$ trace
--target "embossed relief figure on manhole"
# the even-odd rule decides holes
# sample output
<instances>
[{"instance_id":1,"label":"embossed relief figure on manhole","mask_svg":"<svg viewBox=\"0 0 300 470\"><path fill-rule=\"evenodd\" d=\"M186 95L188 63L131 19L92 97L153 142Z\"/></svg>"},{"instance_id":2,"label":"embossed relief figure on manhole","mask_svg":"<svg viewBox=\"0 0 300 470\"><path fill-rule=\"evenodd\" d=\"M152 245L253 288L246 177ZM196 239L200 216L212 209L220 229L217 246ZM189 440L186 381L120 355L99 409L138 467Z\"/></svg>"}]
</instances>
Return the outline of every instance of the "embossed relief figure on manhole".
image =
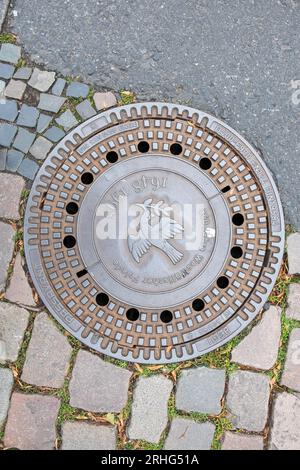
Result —
<instances>
[{"instance_id":1,"label":"embossed relief figure on manhole","mask_svg":"<svg viewBox=\"0 0 300 470\"><path fill-rule=\"evenodd\" d=\"M265 165L252 147L238 134L218 119L191 108L163 103L144 103L115 108L94 117L79 126L61 141L46 160L34 183L26 210L25 243L27 260L36 288L48 309L66 329L88 346L98 351L120 359L144 363L162 363L186 360L206 353L224 344L249 324L265 303L276 279L282 255L284 240L283 216L277 190Z\"/></svg>"}]
</instances>

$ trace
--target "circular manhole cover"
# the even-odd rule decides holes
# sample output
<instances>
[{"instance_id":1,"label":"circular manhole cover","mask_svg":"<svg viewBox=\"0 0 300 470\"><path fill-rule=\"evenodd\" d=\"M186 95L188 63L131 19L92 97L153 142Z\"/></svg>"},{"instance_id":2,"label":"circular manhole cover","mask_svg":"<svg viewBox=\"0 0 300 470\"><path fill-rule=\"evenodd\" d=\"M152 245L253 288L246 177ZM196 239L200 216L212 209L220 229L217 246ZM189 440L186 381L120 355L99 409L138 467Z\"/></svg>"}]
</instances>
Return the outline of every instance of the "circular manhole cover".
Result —
<instances>
[{"instance_id":1,"label":"circular manhole cover","mask_svg":"<svg viewBox=\"0 0 300 470\"><path fill-rule=\"evenodd\" d=\"M25 220L25 246L28 265L35 285L47 308L63 326L84 344L102 353L124 360L145 363L162 363L186 360L206 353L224 344L249 324L267 300L279 270L284 244L284 226L282 210L276 188L268 171L257 153L243 138L221 121L200 111L183 106L161 103L143 103L116 108L97 115L79 126L65 137L50 154L36 178L28 202Z\"/></svg>"}]
</instances>

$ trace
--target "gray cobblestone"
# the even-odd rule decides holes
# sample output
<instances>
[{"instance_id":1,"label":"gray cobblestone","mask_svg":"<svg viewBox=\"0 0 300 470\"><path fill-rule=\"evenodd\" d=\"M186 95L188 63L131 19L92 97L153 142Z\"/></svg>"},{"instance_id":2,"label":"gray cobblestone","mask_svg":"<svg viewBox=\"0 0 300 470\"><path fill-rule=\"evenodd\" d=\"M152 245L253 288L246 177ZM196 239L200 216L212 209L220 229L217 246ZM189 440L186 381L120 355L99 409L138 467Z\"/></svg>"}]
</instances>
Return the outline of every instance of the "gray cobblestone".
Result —
<instances>
[{"instance_id":1,"label":"gray cobblestone","mask_svg":"<svg viewBox=\"0 0 300 470\"><path fill-rule=\"evenodd\" d=\"M165 444L164 449L169 450L210 450L214 434L215 428L213 424L208 422L204 423L197 423L187 419L178 418L174 418L171 423L170 430Z\"/></svg>"},{"instance_id":2,"label":"gray cobblestone","mask_svg":"<svg viewBox=\"0 0 300 470\"><path fill-rule=\"evenodd\" d=\"M300 328L296 328L292 330L289 338L288 347L284 368L283 374L281 380L281 384L286 386L296 391L300 392Z\"/></svg>"},{"instance_id":3,"label":"gray cobblestone","mask_svg":"<svg viewBox=\"0 0 300 470\"><path fill-rule=\"evenodd\" d=\"M71 111L69 109L67 110L57 118L55 119L57 123L58 124L64 128L67 132L69 130L78 124L78 122L77 120Z\"/></svg>"},{"instance_id":4,"label":"gray cobblestone","mask_svg":"<svg viewBox=\"0 0 300 470\"><path fill-rule=\"evenodd\" d=\"M87 120L88 119L96 114L96 112L88 100L84 100L83 102L79 103L76 107L76 109L79 114L83 120Z\"/></svg>"},{"instance_id":5,"label":"gray cobblestone","mask_svg":"<svg viewBox=\"0 0 300 470\"><path fill-rule=\"evenodd\" d=\"M79 98L86 98L89 92L89 86L85 84L77 82L71 82L67 88L66 95L70 97Z\"/></svg>"},{"instance_id":6,"label":"gray cobblestone","mask_svg":"<svg viewBox=\"0 0 300 470\"><path fill-rule=\"evenodd\" d=\"M192 411L211 414L219 414L221 410L221 400L224 393L225 385L225 370L211 369L204 367L187 369L182 372L178 381L176 395L176 409L187 411Z\"/></svg>"},{"instance_id":7,"label":"gray cobblestone","mask_svg":"<svg viewBox=\"0 0 300 470\"><path fill-rule=\"evenodd\" d=\"M27 306L35 306L33 295L23 268L23 263L21 254L17 253L14 264L13 270L13 274L10 280L10 283L5 295L5 298L11 301L11 302Z\"/></svg>"},{"instance_id":8,"label":"gray cobblestone","mask_svg":"<svg viewBox=\"0 0 300 470\"><path fill-rule=\"evenodd\" d=\"M244 429L251 431L261 432L264 428L267 420L269 396L270 394L269 380L267 376L259 373L244 371L238 371L231 374L230 373L227 400L227 408L230 414L230 419L235 427Z\"/></svg>"},{"instance_id":9,"label":"gray cobblestone","mask_svg":"<svg viewBox=\"0 0 300 470\"><path fill-rule=\"evenodd\" d=\"M224 438L222 445L222 450L263 450L263 436L253 435L242 434L240 433L226 432Z\"/></svg>"},{"instance_id":10,"label":"gray cobblestone","mask_svg":"<svg viewBox=\"0 0 300 470\"><path fill-rule=\"evenodd\" d=\"M43 93L41 93L40 98L39 105L38 103L38 108L42 110L52 112L57 114L65 102L66 98L49 94Z\"/></svg>"},{"instance_id":11,"label":"gray cobblestone","mask_svg":"<svg viewBox=\"0 0 300 470\"><path fill-rule=\"evenodd\" d=\"M11 144L17 132L17 127L11 124L5 123L0 123L0 145L4 147L9 147Z\"/></svg>"},{"instance_id":12,"label":"gray cobblestone","mask_svg":"<svg viewBox=\"0 0 300 470\"><path fill-rule=\"evenodd\" d=\"M78 354L73 371L72 378L70 382L70 404L72 406L95 412L120 412L126 403L129 383L131 372L104 361L93 354L81 350Z\"/></svg>"},{"instance_id":13,"label":"gray cobblestone","mask_svg":"<svg viewBox=\"0 0 300 470\"><path fill-rule=\"evenodd\" d=\"M130 423L128 430L128 435L130 439L142 439L149 442L158 443L161 435L167 424L167 404L172 388L172 381L161 375L156 375L147 378L143 377L138 380L133 396L132 413Z\"/></svg>"},{"instance_id":14,"label":"gray cobblestone","mask_svg":"<svg viewBox=\"0 0 300 470\"><path fill-rule=\"evenodd\" d=\"M300 233L297 232L292 234L288 236L287 241L288 260L289 268L289 274L300 274Z\"/></svg>"},{"instance_id":15,"label":"gray cobblestone","mask_svg":"<svg viewBox=\"0 0 300 470\"><path fill-rule=\"evenodd\" d=\"M65 135L65 133L59 128L55 126L53 126L47 130L44 134L44 138L45 137L53 142L57 142L62 139Z\"/></svg>"},{"instance_id":16,"label":"gray cobblestone","mask_svg":"<svg viewBox=\"0 0 300 470\"><path fill-rule=\"evenodd\" d=\"M80 422L65 422L62 427L62 450L114 450L116 447L116 429L111 426L106 426Z\"/></svg>"},{"instance_id":17,"label":"gray cobblestone","mask_svg":"<svg viewBox=\"0 0 300 470\"><path fill-rule=\"evenodd\" d=\"M24 156L24 154L18 150L10 149L7 153L6 169L9 171L14 172L16 172L20 165Z\"/></svg>"},{"instance_id":18,"label":"gray cobblestone","mask_svg":"<svg viewBox=\"0 0 300 470\"><path fill-rule=\"evenodd\" d=\"M34 143L30 148L30 152L32 156L39 160L44 160L53 146L53 143L49 141L49 140L42 136L38 136Z\"/></svg>"},{"instance_id":19,"label":"gray cobblestone","mask_svg":"<svg viewBox=\"0 0 300 470\"><path fill-rule=\"evenodd\" d=\"M18 169L18 173L23 176L31 180L33 180L36 174L39 169L39 165L35 162L28 158L25 158L21 163Z\"/></svg>"},{"instance_id":20,"label":"gray cobblestone","mask_svg":"<svg viewBox=\"0 0 300 470\"><path fill-rule=\"evenodd\" d=\"M281 310L279 307L271 306L268 310L263 313L262 319L242 341L233 349L232 356L233 361L243 365L264 370L272 369L277 359L281 330Z\"/></svg>"},{"instance_id":21,"label":"gray cobblestone","mask_svg":"<svg viewBox=\"0 0 300 470\"><path fill-rule=\"evenodd\" d=\"M300 283L291 283L289 286L289 290L288 294L287 303L286 316L289 318L294 319L300 321Z\"/></svg>"},{"instance_id":22,"label":"gray cobblestone","mask_svg":"<svg viewBox=\"0 0 300 470\"><path fill-rule=\"evenodd\" d=\"M3 425L6 419L9 406L10 396L12 391L13 385L13 375L10 369L8 369L0 368L0 427Z\"/></svg>"},{"instance_id":23,"label":"gray cobblestone","mask_svg":"<svg viewBox=\"0 0 300 470\"><path fill-rule=\"evenodd\" d=\"M11 226L11 225L1 222L0 223L0 248L1 246L0 255L0 293L4 290L7 277L7 270L12 257L14 247L14 243L13 238L15 232Z\"/></svg>"},{"instance_id":24,"label":"gray cobblestone","mask_svg":"<svg viewBox=\"0 0 300 470\"><path fill-rule=\"evenodd\" d=\"M23 82L19 80L11 79L8 84L5 90L5 96L9 97L10 98L21 100L23 96L26 89L26 83Z\"/></svg>"},{"instance_id":25,"label":"gray cobblestone","mask_svg":"<svg viewBox=\"0 0 300 470\"><path fill-rule=\"evenodd\" d=\"M2 31L2 27L5 20L6 16L9 6L10 1L8 0L0 0L0 32Z\"/></svg>"},{"instance_id":26,"label":"gray cobblestone","mask_svg":"<svg viewBox=\"0 0 300 470\"><path fill-rule=\"evenodd\" d=\"M8 79L12 77L14 72L15 68L13 65L2 63L0 63L0 78Z\"/></svg>"},{"instance_id":27,"label":"gray cobblestone","mask_svg":"<svg viewBox=\"0 0 300 470\"><path fill-rule=\"evenodd\" d=\"M45 114L40 114L37 124L37 131L38 133L42 133L49 125L52 119L52 117Z\"/></svg>"},{"instance_id":28,"label":"gray cobblestone","mask_svg":"<svg viewBox=\"0 0 300 470\"><path fill-rule=\"evenodd\" d=\"M0 101L0 119L1 119L12 122L15 121L16 118L18 114L18 110L17 103L13 100L6 99L2 101Z\"/></svg>"},{"instance_id":29,"label":"gray cobblestone","mask_svg":"<svg viewBox=\"0 0 300 470\"><path fill-rule=\"evenodd\" d=\"M284 392L276 396L274 405L273 416L273 422L271 430L270 449L275 450L300 450L300 428L299 424L300 420L300 398L292 394Z\"/></svg>"},{"instance_id":30,"label":"gray cobblestone","mask_svg":"<svg viewBox=\"0 0 300 470\"><path fill-rule=\"evenodd\" d=\"M58 78L52 88L52 90L51 90L54 95L61 96L65 87L66 81L65 79L59 78Z\"/></svg>"},{"instance_id":31,"label":"gray cobblestone","mask_svg":"<svg viewBox=\"0 0 300 470\"><path fill-rule=\"evenodd\" d=\"M28 84L35 89L41 92L47 92L54 82L55 80L55 72L50 72L38 69L39 68L34 68L33 72L29 81Z\"/></svg>"},{"instance_id":32,"label":"gray cobblestone","mask_svg":"<svg viewBox=\"0 0 300 470\"><path fill-rule=\"evenodd\" d=\"M21 380L34 385L58 388L62 387L70 358L72 349L64 335L58 331L53 322L49 319L47 314L44 312L39 314L35 321L32 335L27 352Z\"/></svg>"},{"instance_id":33,"label":"gray cobblestone","mask_svg":"<svg viewBox=\"0 0 300 470\"><path fill-rule=\"evenodd\" d=\"M2 353L0 349L0 363L4 363L6 361L17 361L18 354L28 322L29 314L24 308L0 301L0 339L2 342Z\"/></svg>"},{"instance_id":34,"label":"gray cobblestone","mask_svg":"<svg viewBox=\"0 0 300 470\"><path fill-rule=\"evenodd\" d=\"M27 130L19 127L18 132L13 144L13 147L23 152L23 153L27 153L29 150L35 138L35 133L30 132Z\"/></svg>"},{"instance_id":35,"label":"gray cobblestone","mask_svg":"<svg viewBox=\"0 0 300 470\"><path fill-rule=\"evenodd\" d=\"M22 104L17 121L17 124L22 126L34 128L36 126L39 115L39 111L35 107L29 106L25 104Z\"/></svg>"},{"instance_id":36,"label":"gray cobblestone","mask_svg":"<svg viewBox=\"0 0 300 470\"><path fill-rule=\"evenodd\" d=\"M15 72L14 77L14 78L18 79L27 80L29 79L32 73L32 68L28 67L21 67Z\"/></svg>"},{"instance_id":37,"label":"gray cobblestone","mask_svg":"<svg viewBox=\"0 0 300 470\"><path fill-rule=\"evenodd\" d=\"M24 188L24 182L23 178L17 175L13 175L5 173L0 173L0 217L8 219L12 219L16 220L20 218L19 209L19 205L22 191Z\"/></svg>"},{"instance_id":38,"label":"gray cobblestone","mask_svg":"<svg viewBox=\"0 0 300 470\"><path fill-rule=\"evenodd\" d=\"M0 61L8 62L16 65L21 56L21 47L9 43L5 43L1 45L0 54Z\"/></svg>"}]
</instances>

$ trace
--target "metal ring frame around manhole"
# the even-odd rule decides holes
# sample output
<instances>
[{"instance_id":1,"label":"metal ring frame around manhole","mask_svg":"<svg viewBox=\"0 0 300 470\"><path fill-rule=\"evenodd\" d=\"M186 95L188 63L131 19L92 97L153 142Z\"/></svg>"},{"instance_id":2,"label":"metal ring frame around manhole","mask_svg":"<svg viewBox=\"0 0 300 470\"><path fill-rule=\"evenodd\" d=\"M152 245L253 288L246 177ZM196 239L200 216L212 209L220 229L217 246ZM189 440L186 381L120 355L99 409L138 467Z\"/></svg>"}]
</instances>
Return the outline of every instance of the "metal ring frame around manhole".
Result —
<instances>
[{"instance_id":1,"label":"metal ring frame around manhole","mask_svg":"<svg viewBox=\"0 0 300 470\"><path fill-rule=\"evenodd\" d=\"M45 161L34 182L27 205L25 220L25 250L29 269L38 292L46 306L58 321L81 342L97 351L122 360L144 363L165 363L187 360L206 353L224 344L246 327L258 313L266 301L278 274L284 246L284 220L278 193L271 176L258 154L243 138L223 122L207 114L185 106L162 103L143 103L114 108L91 118L72 131L58 144ZM159 216L162 202L201 202L203 221L200 249L184 250L183 241L167 237L167 245L148 244L140 249L125 237L121 240L98 240L96 236L97 207L100 201L115 203L118 195L127 195L132 204L139 203L145 213L156 209Z\"/></svg>"}]
</instances>

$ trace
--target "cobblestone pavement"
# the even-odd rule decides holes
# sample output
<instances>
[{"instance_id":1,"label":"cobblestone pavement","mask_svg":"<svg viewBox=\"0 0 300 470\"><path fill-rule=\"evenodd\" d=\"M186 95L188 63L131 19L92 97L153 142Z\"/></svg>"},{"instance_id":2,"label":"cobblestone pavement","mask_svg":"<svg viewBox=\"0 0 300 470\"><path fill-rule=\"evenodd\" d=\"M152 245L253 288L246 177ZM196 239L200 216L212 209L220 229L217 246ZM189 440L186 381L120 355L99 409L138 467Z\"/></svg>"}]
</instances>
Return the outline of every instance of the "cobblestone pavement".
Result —
<instances>
[{"instance_id":1,"label":"cobblestone pavement","mask_svg":"<svg viewBox=\"0 0 300 470\"><path fill-rule=\"evenodd\" d=\"M300 256L300 235L288 228L287 253L277 282L268 304L253 326L220 349L195 360L179 364L152 367L129 364L94 354L63 330L45 310L32 286L26 267L23 250L22 225L25 204L32 179L56 141L79 122L108 107L135 99L128 91L117 97L109 92L100 92L80 82L63 78L25 61L20 47L15 44L13 35L1 35L2 44L0 50L0 84L2 92L0 103L0 301L0 447L5 448L34 449L271 449L300 449Z\"/></svg>"},{"instance_id":2,"label":"cobblestone pavement","mask_svg":"<svg viewBox=\"0 0 300 470\"><path fill-rule=\"evenodd\" d=\"M293 189L300 186L299 155L300 60L299 56L300 4L298 0L151 0L103 0L99 1L83 0L13 0L12 4L15 14L9 14L9 28L18 35L26 50L35 60L66 75L80 75L84 81L109 89L132 89L138 94L138 100L178 102L206 111L224 120L243 135L259 150L276 179L285 211L286 220L300 230L300 194Z\"/></svg>"}]
</instances>

